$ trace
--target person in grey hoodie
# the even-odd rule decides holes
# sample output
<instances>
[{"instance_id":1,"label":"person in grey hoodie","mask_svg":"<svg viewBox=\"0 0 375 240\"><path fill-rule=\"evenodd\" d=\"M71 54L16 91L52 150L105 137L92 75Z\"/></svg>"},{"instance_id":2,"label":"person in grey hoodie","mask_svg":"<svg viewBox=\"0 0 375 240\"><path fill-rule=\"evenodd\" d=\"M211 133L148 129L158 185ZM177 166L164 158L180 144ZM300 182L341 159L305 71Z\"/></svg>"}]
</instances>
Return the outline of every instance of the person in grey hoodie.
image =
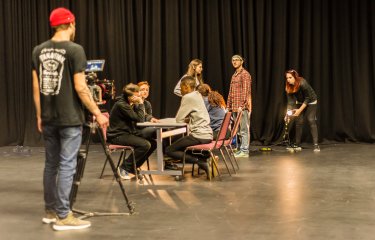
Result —
<instances>
[{"instance_id":1,"label":"person in grey hoodie","mask_svg":"<svg viewBox=\"0 0 375 240\"><path fill-rule=\"evenodd\" d=\"M182 97L181 104L176 116L176 122L180 123L183 122L188 122L189 135L179 139L166 148L166 155L174 159L182 160L186 148L193 145L204 144L210 143L213 138L213 133L210 124L210 118L205 105L201 94L195 90L196 86L196 82L194 78L186 75L181 81L181 91ZM206 173L208 178L210 178L210 160L207 155L195 155L187 152L185 159L186 163L197 163Z\"/></svg>"}]
</instances>

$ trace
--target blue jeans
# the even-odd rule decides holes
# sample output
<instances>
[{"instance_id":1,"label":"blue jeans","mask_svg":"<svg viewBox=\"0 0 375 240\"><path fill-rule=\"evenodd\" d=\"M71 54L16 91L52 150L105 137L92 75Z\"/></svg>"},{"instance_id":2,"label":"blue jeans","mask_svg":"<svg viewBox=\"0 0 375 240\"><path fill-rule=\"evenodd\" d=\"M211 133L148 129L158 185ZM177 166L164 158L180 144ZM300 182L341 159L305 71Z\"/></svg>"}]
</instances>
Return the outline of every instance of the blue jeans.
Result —
<instances>
[{"instance_id":1,"label":"blue jeans","mask_svg":"<svg viewBox=\"0 0 375 240\"><path fill-rule=\"evenodd\" d=\"M240 151L247 153L249 152L250 133L250 114L248 110L243 110L242 117L241 117L239 129L238 134L240 137L241 141ZM234 112L234 118L238 117L237 116L237 112Z\"/></svg>"},{"instance_id":2,"label":"blue jeans","mask_svg":"<svg viewBox=\"0 0 375 240\"><path fill-rule=\"evenodd\" d=\"M81 145L82 133L82 126L68 127L64 127L45 125L43 128L43 135L45 143L45 157L46 155L43 181L44 187L44 193L45 207L46 209L55 211L60 218L65 218L68 214L70 210L70 205L69 198L72 186L73 179L76 169L77 159L77 155Z\"/></svg>"}]
</instances>

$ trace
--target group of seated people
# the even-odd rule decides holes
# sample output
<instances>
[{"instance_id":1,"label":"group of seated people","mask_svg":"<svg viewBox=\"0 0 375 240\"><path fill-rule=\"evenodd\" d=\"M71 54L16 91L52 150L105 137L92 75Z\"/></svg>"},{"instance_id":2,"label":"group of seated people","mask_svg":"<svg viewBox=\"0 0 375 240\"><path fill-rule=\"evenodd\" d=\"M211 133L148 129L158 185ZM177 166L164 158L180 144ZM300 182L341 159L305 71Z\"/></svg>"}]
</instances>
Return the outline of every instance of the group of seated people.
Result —
<instances>
[{"instance_id":1,"label":"group of seated people","mask_svg":"<svg viewBox=\"0 0 375 240\"><path fill-rule=\"evenodd\" d=\"M112 144L131 146L134 148L134 154L136 166L133 165L133 156L128 156L119 168L118 173L122 179L129 180L135 173L136 169L140 168L153 152L156 148L156 129L149 127L140 128L136 123L143 122L158 122L159 120L152 116L152 108L150 102L146 100L149 94L149 83L140 81L137 85L130 83L123 88L122 95L115 100L117 100L110 112L110 125L107 131L107 141ZM226 110L225 102L222 95L216 91L212 91L208 84L200 84L198 87L196 81L192 76L184 76L180 82L181 95L182 97L180 107L176 115L176 122L180 123L184 122L188 124L189 134L174 141L170 145L165 148L165 154L172 159L178 160L182 160L186 148L193 145L210 143L217 135L220 129ZM187 152L185 159L186 163L195 163L206 172L208 178L211 164L209 155L194 154Z\"/></svg>"}]
</instances>

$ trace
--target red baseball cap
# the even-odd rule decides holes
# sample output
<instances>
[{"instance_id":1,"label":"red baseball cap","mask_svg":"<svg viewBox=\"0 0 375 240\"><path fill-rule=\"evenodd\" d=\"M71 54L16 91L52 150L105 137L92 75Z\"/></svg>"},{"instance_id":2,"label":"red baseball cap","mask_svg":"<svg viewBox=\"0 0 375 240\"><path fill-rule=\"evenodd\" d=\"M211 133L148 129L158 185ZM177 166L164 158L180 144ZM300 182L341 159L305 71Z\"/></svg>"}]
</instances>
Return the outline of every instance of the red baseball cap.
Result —
<instances>
[{"instance_id":1,"label":"red baseball cap","mask_svg":"<svg viewBox=\"0 0 375 240\"><path fill-rule=\"evenodd\" d=\"M50 26L53 27L63 24L66 24L71 23L75 21L75 17L73 13L67 9L60 7L62 8L57 8L52 11L50 15Z\"/></svg>"}]
</instances>

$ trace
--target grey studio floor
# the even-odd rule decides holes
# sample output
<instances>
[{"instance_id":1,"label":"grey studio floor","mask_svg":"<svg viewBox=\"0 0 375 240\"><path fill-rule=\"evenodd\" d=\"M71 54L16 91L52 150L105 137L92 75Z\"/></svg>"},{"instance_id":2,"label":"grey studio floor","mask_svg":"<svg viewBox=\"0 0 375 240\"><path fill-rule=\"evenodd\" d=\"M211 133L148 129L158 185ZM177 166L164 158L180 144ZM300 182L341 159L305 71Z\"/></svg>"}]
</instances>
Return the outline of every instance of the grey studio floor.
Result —
<instances>
[{"instance_id":1,"label":"grey studio floor","mask_svg":"<svg viewBox=\"0 0 375 240\"><path fill-rule=\"evenodd\" d=\"M15 153L13 147L0 147L1 156L0 191L0 239L177 239L333 239L375 239L375 149L373 144L328 144L321 146L322 152L314 153L310 147L298 153L288 153L281 147L277 147L267 153L256 151L257 147L253 145L250 157L239 159L240 171L231 177L224 175L221 181L216 179L210 182L203 176L190 177L190 165L184 181L176 181L170 176L155 176L145 181L143 185L133 181L123 181L130 200L136 203L136 214L131 216L93 217L91 228L81 230L56 232L48 225L42 223L43 203L42 175L44 164L44 148L29 148L30 152ZM99 145L92 145L90 151L82 183L79 188L75 208L103 212L128 212L117 182L112 179L111 169L107 167L103 180L98 178L104 159L104 154ZM156 160L152 156L151 165Z\"/></svg>"}]
</instances>

